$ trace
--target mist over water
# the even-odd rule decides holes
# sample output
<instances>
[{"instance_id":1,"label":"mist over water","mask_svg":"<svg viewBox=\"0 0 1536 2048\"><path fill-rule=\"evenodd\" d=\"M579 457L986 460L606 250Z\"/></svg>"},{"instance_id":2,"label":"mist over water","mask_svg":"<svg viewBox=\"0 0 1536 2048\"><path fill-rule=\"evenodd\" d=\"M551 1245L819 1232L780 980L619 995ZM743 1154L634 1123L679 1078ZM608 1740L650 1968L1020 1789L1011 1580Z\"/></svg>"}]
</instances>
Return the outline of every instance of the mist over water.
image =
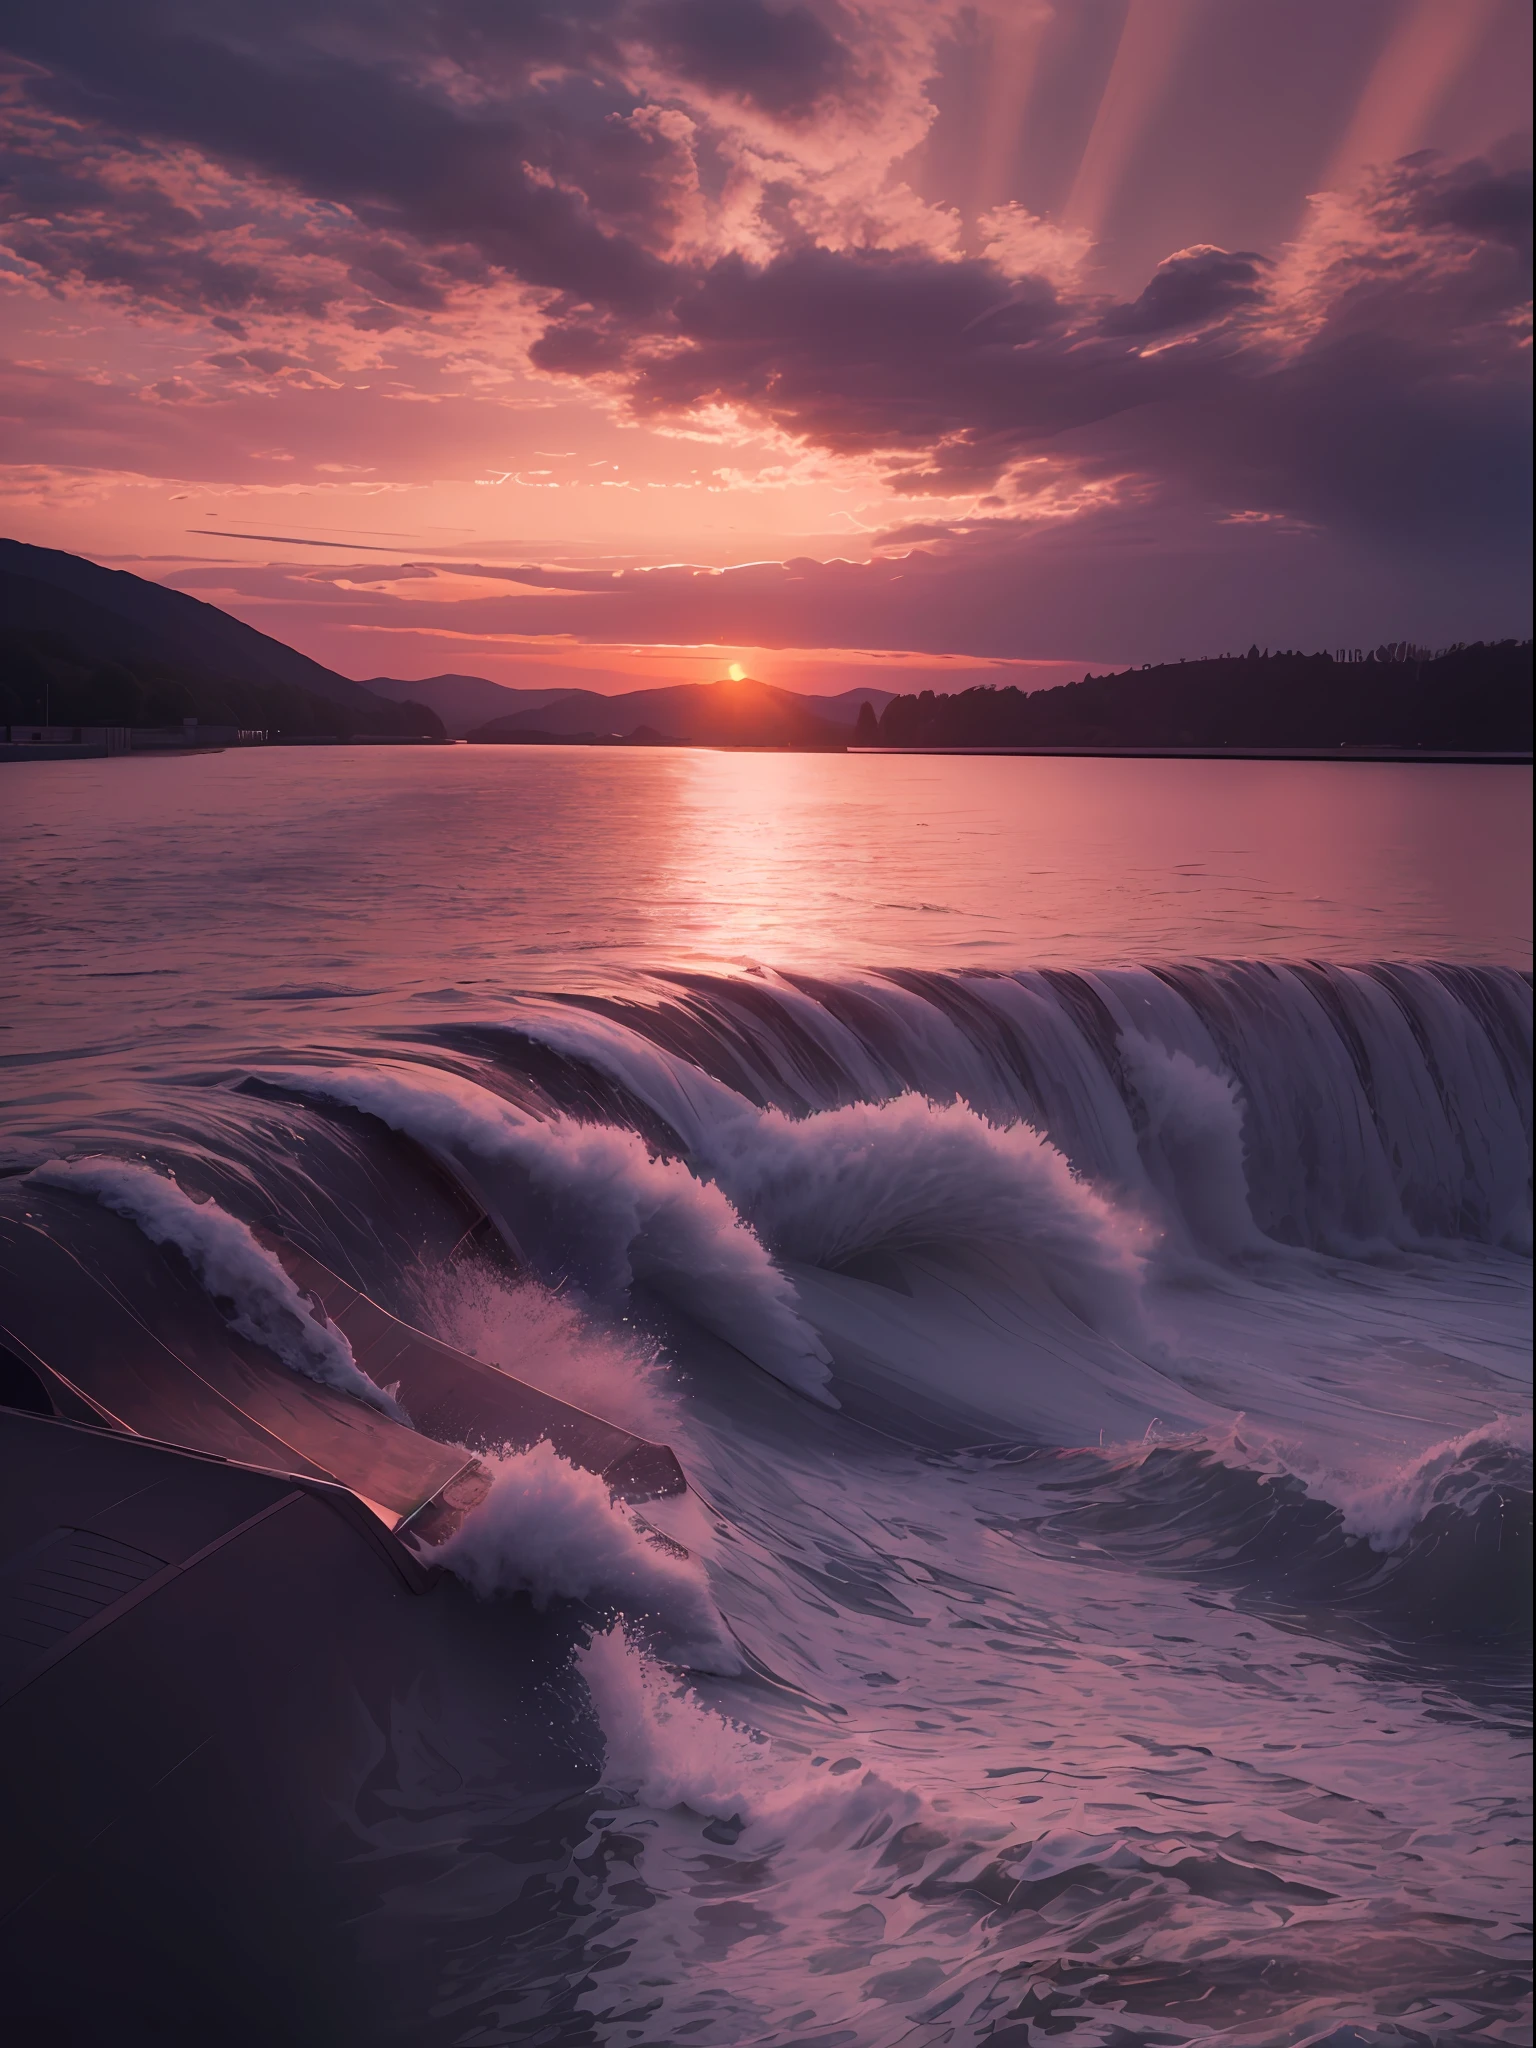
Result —
<instances>
[{"instance_id":1,"label":"mist over water","mask_svg":"<svg viewBox=\"0 0 1536 2048\"><path fill-rule=\"evenodd\" d=\"M389 1825L357 1815L368 1892L334 1955L374 2038L408 2042L966 2048L981 2044L1516 2042L1528 2024L1531 998L1523 866L1531 778L1519 770L362 751L11 770L6 921L27 991L6 1018L6 1164L178 1242L226 1317L295 1371L344 1379L346 1340L299 1320L249 1226L277 1228L411 1322L678 1451L691 1493L631 1512L546 1447L497 1460L493 1490L441 1557L496 1617L532 1607L548 1632L582 1787L513 1798L486 1724L448 1699L407 1701L377 1744L392 1786ZM446 1175L491 1221L483 1257L446 1265L461 1224L433 1206Z\"/></svg>"}]
</instances>

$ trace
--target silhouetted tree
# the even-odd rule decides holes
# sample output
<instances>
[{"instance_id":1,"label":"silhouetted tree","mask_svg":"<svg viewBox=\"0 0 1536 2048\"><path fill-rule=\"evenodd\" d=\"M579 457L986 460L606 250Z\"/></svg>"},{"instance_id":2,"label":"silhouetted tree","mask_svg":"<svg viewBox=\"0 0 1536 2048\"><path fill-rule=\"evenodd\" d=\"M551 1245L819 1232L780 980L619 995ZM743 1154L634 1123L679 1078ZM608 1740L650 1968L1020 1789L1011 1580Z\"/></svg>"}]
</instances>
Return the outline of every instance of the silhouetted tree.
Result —
<instances>
[{"instance_id":1,"label":"silhouetted tree","mask_svg":"<svg viewBox=\"0 0 1536 2048\"><path fill-rule=\"evenodd\" d=\"M1027 694L1010 685L936 696L932 691L891 699L878 723L885 746L1337 747L1341 745L1525 752L1531 748L1532 643L1508 641L1450 648L1433 657L1404 643L1389 643L1379 650L1340 650L1347 674L1331 655L1290 652L1180 663L1097 677Z\"/></svg>"}]
</instances>

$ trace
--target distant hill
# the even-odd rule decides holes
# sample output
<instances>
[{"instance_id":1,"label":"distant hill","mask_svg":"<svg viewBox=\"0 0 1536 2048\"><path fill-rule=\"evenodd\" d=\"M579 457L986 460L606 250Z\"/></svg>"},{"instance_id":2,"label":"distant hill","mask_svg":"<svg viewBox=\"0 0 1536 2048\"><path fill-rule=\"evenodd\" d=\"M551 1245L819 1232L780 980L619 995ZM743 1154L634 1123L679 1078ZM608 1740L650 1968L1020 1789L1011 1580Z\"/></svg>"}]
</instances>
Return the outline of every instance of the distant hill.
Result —
<instances>
[{"instance_id":1,"label":"distant hill","mask_svg":"<svg viewBox=\"0 0 1536 2048\"><path fill-rule=\"evenodd\" d=\"M861 705L868 701L877 715L897 693L882 689L859 687L832 696L804 695L800 700L816 715L833 723L853 727L856 723Z\"/></svg>"},{"instance_id":2,"label":"distant hill","mask_svg":"<svg viewBox=\"0 0 1536 2048\"><path fill-rule=\"evenodd\" d=\"M1382 647L1366 660L1338 661L1332 655L1251 651L1246 657L1167 664L1098 677L1026 695L1011 687L897 697L879 717L878 743L885 746L1045 746L1331 748L1345 746L1462 751L1530 751L1532 743L1532 644L1506 641L1459 646L1433 654L1398 644Z\"/></svg>"},{"instance_id":3,"label":"distant hill","mask_svg":"<svg viewBox=\"0 0 1536 2048\"><path fill-rule=\"evenodd\" d=\"M468 733L477 742L550 741L565 737L671 738L699 744L803 748L840 748L847 745L858 702L881 693L858 692L850 717L834 719L817 713L812 704L842 703L842 699L816 701L749 678L738 681L679 685L609 696L578 690L540 707L498 718Z\"/></svg>"},{"instance_id":4,"label":"distant hill","mask_svg":"<svg viewBox=\"0 0 1536 2048\"><path fill-rule=\"evenodd\" d=\"M412 681L386 677L368 678L363 688L393 702L412 701L432 707L451 737L464 737L469 731L493 719L543 707L571 693L568 687L525 689L504 685L484 677L448 673Z\"/></svg>"},{"instance_id":5,"label":"distant hill","mask_svg":"<svg viewBox=\"0 0 1536 2048\"><path fill-rule=\"evenodd\" d=\"M368 678L367 689L394 700L409 697L434 708L449 733L456 737L488 737L481 728L578 697L587 708L576 724L552 730L555 738L560 731L631 734L635 726L648 721L641 703L669 699L673 690L711 686L672 686L637 692L607 693L568 687L519 688L472 675L447 674L411 681L385 677ZM887 689L856 689L829 696L808 696L780 690L779 697L797 701L812 717L852 729L861 703L868 701L878 713L894 694ZM542 717L532 722L539 730L551 731L550 721Z\"/></svg>"},{"instance_id":6,"label":"distant hill","mask_svg":"<svg viewBox=\"0 0 1536 2048\"><path fill-rule=\"evenodd\" d=\"M48 719L59 723L166 724L189 717L298 733L422 733L441 738L443 726L430 708L391 702L210 605L123 571L106 570L78 556L0 538L0 723Z\"/></svg>"}]
</instances>

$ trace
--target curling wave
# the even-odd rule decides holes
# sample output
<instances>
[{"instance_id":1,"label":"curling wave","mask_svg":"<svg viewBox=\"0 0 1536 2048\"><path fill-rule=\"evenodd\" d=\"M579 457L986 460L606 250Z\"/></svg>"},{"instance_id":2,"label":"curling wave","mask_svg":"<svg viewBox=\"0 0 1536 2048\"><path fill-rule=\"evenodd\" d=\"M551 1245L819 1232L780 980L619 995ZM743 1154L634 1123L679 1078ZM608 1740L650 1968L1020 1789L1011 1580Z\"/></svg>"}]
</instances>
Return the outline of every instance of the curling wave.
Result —
<instances>
[{"instance_id":1,"label":"curling wave","mask_svg":"<svg viewBox=\"0 0 1536 2048\"><path fill-rule=\"evenodd\" d=\"M716 1673L737 1673L741 1666L698 1563L653 1539L598 1477L560 1457L549 1443L541 1442L522 1452L504 1452L485 1459L493 1475L490 1492L447 1541L426 1552L433 1562L449 1568L483 1598L527 1593L540 1611L557 1599L582 1601L651 1625L674 1660Z\"/></svg>"},{"instance_id":2,"label":"curling wave","mask_svg":"<svg viewBox=\"0 0 1536 2048\"><path fill-rule=\"evenodd\" d=\"M1509 970L1415 964L1208 962L1087 972L945 973L890 970L828 980L786 974L656 977L650 999L574 998L524 1003L517 1018L464 1031L517 1069L528 1046L543 1045L598 1074L677 1135L678 1150L701 1160L730 1153L743 1108L778 1109L791 1117L911 1095L965 1105L999 1129L1022 1123L1042 1134L1093 1186L1155 1216L1176 1244L1223 1259L1285 1245L1345 1256L1463 1241L1531 1251L1532 1005L1529 978ZM582 1085L568 1075L551 1081L577 1101Z\"/></svg>"},{"instance_id":3,"label":"curling wave","mask_svg":"<svg viewBox=\"0 0 1536 2048\"><path fill-rule=\"evenodd\" d=\"M905 1096L881 1104L855 1104L795 1120L776 1110L736 1119L714 1135L703 1161L764 1241L781 1257L834 1270L869 1252L893 1253L952 1244L1002 1246L1030 1257L1080 1320L1123 1341L1142 1342L1139 1288L1149 1234L1079 1179L1051 1143L1022 1123L998 1129L964 1106Z\"/></svg>"},{"instance_id":4,"label":"curling wave","mask_svg":"<svg viewBox=\"0 0 1536 2048\"><path fill-rule=\"evenodd\" d=\"M543 1279L568 1280L596 1302L617 1308L635 1282L643 1283L791 1386L827 1404L828 1358L819 1338L798 1312L793 1286L718 1188L696 1179L680 1161L657 1157L634 1132L554 1116L540 1120L472 1082L437 1069L284 1068L259 1079L370 1113L422 1145L471 1186L509 1243Z\"/></svg>"},{"instance_id":5,"label":"curling wave","mask_svg":"<svg viewBox=\"0 0 1536 2048\"><path fill-rule=\"evenodd\" d=\"M1286 1606L1356 1615L1393 1635L1413 1640L1458 1639L1517 1645L1531 1637L1532 1438L1530 1418L1501 1420L1432 1447L1385 1475L1354 1483L1339 1474L1294 1470L1273 1447L1251 1445L1235 1434L1224 1442L1159 1446L1105 1463L1068 1455L1061 1478L1046 1483L1070 1496L1070 1503L1029 1525L1074 1547L1083 1544L1190 1575L1234 1582Z\"/></svg>"},{"instance_id":6,"label":"curling wave","mask_svg":"<svg viewBox=\"0 0 1536 2048\"><path fill-rule=\"evenodd\" d=\"M409 1423L399 1403L358 1367L346 1336L328 1318L317 1314L276 1258L260 1244L248 1227L210 1200L197 1201L168 1176L132 1162L107 1158L49 1161L25 1176L38 1185L87 1195L132 1222L155 1244L173 1246L184 1255L200 1283L217 1304L230 1303L229 1327L268 1350L293 1371L358 1398L398 1422Z\"/></svg>"}]
</instances>

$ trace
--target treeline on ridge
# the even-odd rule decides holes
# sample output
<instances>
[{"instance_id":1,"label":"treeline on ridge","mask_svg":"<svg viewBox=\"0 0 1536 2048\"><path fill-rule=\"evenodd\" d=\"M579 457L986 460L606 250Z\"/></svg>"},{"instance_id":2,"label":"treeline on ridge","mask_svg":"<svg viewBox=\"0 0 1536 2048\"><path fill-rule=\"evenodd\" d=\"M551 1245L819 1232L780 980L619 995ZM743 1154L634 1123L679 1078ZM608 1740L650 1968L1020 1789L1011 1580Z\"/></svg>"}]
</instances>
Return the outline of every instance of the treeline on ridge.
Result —
<instances>
[{"instance_id":1,"label":"treeline on ridge","mask_svg":"<svg viewBox=\"0 0 1536 2048\"><path fill-rule=\"evenodd\" d=\"M877 721L861 717L857 742L894 747L1200 747L1289 748L1380 747L1478 752L1529 752L1532 745L1532 642L1505 641L1457 646L1433 655L1395 643L1360 661L1289 651L1164 664L1095 677L1029 694L1014 687L976 687L949 696L925 692L893 698Z\"/></svg>"}]
</instances>

